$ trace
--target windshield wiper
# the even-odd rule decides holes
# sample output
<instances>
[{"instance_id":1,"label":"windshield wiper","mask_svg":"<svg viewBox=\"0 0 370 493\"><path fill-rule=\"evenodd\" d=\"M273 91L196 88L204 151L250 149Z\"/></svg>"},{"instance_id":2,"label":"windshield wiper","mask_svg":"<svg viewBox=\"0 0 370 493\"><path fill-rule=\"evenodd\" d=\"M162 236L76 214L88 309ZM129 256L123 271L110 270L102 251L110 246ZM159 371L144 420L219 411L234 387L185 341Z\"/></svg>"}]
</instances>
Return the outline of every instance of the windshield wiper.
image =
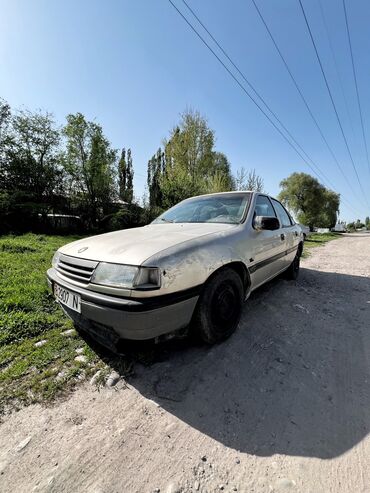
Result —
<instances>
[{"instance_id":1,"label":"windshield wiper","mask_svg":"<svg viewBox=\"0 0 370 493\"><path fill-rule=\"evenodd\" d=\"M160 218L160 220L168 223L173 223L174 221L169 219L163 218L164 217Z\"/></svg>"}]
</instances>

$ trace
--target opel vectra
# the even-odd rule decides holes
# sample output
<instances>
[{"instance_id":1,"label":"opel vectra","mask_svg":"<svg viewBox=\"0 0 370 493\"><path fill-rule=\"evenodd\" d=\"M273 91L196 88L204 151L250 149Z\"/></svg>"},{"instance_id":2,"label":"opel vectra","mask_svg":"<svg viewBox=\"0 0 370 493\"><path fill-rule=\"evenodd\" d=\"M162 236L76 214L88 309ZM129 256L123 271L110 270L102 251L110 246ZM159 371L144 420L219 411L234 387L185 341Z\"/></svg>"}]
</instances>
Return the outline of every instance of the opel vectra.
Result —
<instances>
[{"instance_id":1,"label":"opel vectra","mask_svg":"<svg viewBox=\"0 0 370 493\"><path fill-rule=\"evenodd\" d=\"M257 287L284 272L288 278L295 279L298 274L303 242L302 231L281 203L265 194L247 191L210 194L186 199L162 214L147 226L99 235L73 242L62 247L54 255L51 268L47 273L49 285L55 297L77 328L86 331L106 345L116 345L120 339L142 340L154 338L189 326L204 342L211 344L220 342L234 332L239 322L243 303Z\"/></svg>"}]
</instances>

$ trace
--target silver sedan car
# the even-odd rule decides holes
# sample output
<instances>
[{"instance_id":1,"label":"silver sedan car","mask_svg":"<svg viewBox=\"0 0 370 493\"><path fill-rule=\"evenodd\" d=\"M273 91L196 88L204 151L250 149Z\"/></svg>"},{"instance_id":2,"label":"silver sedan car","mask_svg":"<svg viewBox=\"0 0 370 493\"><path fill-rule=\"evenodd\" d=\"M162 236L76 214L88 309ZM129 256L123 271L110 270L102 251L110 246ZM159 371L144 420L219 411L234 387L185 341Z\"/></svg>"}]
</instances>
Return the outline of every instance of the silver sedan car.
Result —
<instances>
[{"instance_id":1,"label":"silver sedan car","mask_svg":"<svg viewBox=\"0 0 370 493\"><path fill-rule=\"evenodd\" d=\"M303 238L301 229L280 202L262 193L244 191L204 195L187 199L168 210L147 226L104 234L84 239L65 245L56 252L47 275L50 288L66 313L82 331L86 331L105 345L113 346L121 339L141 340L154 338L189 326L205 342L211 344L219 342L229 336L238 326L243 303L256 288L283 272L291 279L297 278L303 245Z\"/></svg>"}]
</instances>

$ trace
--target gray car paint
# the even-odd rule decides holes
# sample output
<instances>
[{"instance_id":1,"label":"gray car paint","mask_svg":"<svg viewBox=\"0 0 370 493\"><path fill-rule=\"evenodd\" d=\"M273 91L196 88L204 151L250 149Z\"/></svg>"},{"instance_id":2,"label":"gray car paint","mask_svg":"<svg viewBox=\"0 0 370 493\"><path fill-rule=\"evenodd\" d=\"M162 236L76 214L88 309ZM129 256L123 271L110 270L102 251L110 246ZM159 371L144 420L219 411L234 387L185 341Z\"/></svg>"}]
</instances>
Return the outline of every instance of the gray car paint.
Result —
<instances>
[{"instance_id":1,"label":"gray car paint","mask_svg":"<svg viewBox=\"0 0 370 493\"><path fill-rule=\"evenodd\" d=\"M78 282L67 279L54 269L48 270L48 276L51 283L55 282L77 293L83 289L95 293L97 297L95 312L91 303L87 306L82 303L82 315L110 326L124 337L141 339L153 337L182 327L190 321L198 297L193 297L191 303L185 305L188 313L184 314L184 304L174 305L167 309L168 316L165 324L166 309L161 308L160 316L156 316L156 309L144 316L153 320L146 325L148 331L140 331L142 317L130 316L130 328L126 317L126 336L122 332L122 327L116 314L109 316L109 309L99 310L99 300L110 295L142 299L175 293L205 284L212 274L225 265L236 263L245 270L245 299L256 288L288 268L296 254L298 246L302 241L302 231L298 224L272 231L258 230L253 227L255 203L259 194L254 192L244 192L250 194L250 200L244 221L240 224L217 224L211 223L192 224L156 224L134 230L124 230L81 240L62 247L59 251L66 255L90 260L158 267L161 272L161 286L156 292L115 288L93 284L84 285ZM80 255L77 251L88 247ZM140 337L135 337L135 330L140 333Z\"/></svg>"}]
</instances>

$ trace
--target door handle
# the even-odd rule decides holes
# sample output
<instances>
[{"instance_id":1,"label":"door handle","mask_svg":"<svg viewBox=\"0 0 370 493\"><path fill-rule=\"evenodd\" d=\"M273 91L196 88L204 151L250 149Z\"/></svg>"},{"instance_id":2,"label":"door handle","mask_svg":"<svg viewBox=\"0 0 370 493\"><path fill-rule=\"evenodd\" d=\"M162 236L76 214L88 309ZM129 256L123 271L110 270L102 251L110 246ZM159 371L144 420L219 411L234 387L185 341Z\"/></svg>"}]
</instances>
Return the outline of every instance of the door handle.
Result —
<instances>
[{"instance_id":1,"label":"door handle","mask_svg":"<svg viewBox=\"0 0 370 493\"><path fill-rule=\"evenodd\" d=\"M280 236L281 240L283 241L285 239L285 235L283 232Z\"/></svg>"}]
</instances>

